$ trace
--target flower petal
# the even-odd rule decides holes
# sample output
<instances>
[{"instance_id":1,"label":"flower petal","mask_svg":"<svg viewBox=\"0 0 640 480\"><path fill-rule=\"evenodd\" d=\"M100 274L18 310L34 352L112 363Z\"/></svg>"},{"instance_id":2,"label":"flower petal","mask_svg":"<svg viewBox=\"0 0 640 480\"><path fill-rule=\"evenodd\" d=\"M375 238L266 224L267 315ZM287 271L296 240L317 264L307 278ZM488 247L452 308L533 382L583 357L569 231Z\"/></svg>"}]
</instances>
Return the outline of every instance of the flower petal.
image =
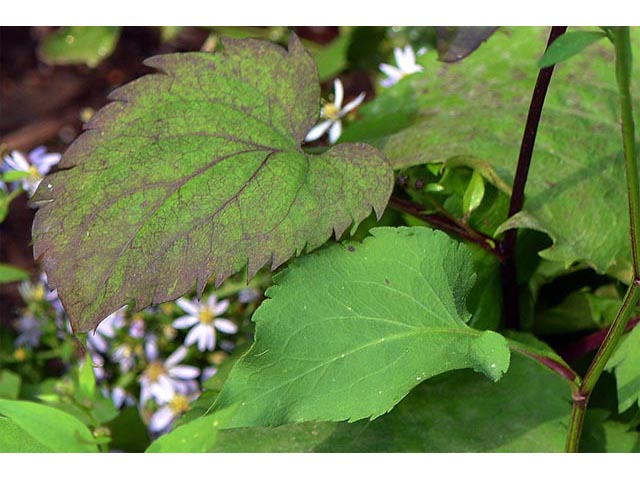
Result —
<instances>
[{"instance_id":1,"label":"flower petal","mask_svg":"<svg viewBox=\"0 0 640 480\"><path fill-rule=\"evenodd\" d=\"M196 378L200 375L200 369L196 367L187 365L176 365L168 370L170 376L184 380L188 380Z\"/></svg>"},{"instance_id":2,"label":"flower petal","mask_svg":"<svg viewBox=\"0 0 640 480\"><path fill-rule=\"evenodd\" d=\"M199 320L196 316L190 315L186 315L180 317L173 321L172 326L178 329L183 329L191 327L199 322Z\"/></svg>"},{"instance_id":3,"label":"flower petal","mask_svg":"<svg viewBox=\"0 0 640 480\"><path fill-rule=\"evenodd\" d=\"M170 425L174 418L174 413L168 406L164 406L157 410L151 417L149 425L149 429L154 432L158 432L164 430Z\"/></svg>"},{"instance_id":4,"label":"flower petal","mask_svg":"<svg viewBox=\"0 0 640 480\"><path fill-rule=\"evenodd\" d=\"M202 307L197 303L190 301L183 297L179 299L175 302L182 310L191 315L198 316L199 313Z\"/></svg>"},{"instance_id":5,"label":"flower petal","mask_svg":"<svg viewBox=\"0 0 640 480\"><path fill-rule=\"evenodd\" d=\"M186 356L188 351L186 347L181 346L165 360L164 364L167 368L172 367L180 363ZM194 327L194 329L196 328L198 327Z\"/></svg>"},{"instance_id":6,"label":"flower petal","mask_svg":"<svg viewBox=\"0 0 640 480\"><path fill-rule=\"evenodd\" d=\"M223 300L216 305L212 305L211 307L214 314L216 316L220 315L225 312L228 308L230 304L231 303L227 300Z\"/></svg>"},{"instance_id":7,"label":"flower petal","mask_svg":"<svg viewBox=\"0 0 640 480\"><path fill-rule=\"evenodd\" d=\"M329 131L329 140L331 144L335 144L341 135L342 131L342 127L340 119L334 123L334 124Z\"/></svg>"},{"instance_id":8,"label":"flower petal","mask_svg":"<svg viewBox=\"0 0 640 480\"><path fill-rule=\"evenodd\" d=\"M341 108L344 97L344 90L343 85L340 79L336 78L334 81L334 103L335 107L339 110Z\"/></svg>"},{"instance_id":9,"label":"flower petal","mask_svg":"<svg viewBox=\"0 0 640 480\"><path fill-rule=\"evenodd\" d=\"M308 133L305 138L305 142L310 142L319 139L330 127L333 122L332 120L326 120L313 127Z\"/></svg>"},{"instance_id":10,"label":"flower petal","mask_svg":"<svg viewBox=\"0 0 640 480\"><path fill-rule=\"evenodd\" d=\"M344 116L345 115L357 107L362 103L365 98L366 94L365 92L361 92L355 99L350 102L341 110L340 115L340 116Z\"/></svg>"},{"instance_id":11,"label":"flower petal","mask_svg":"<svg viewBox=\"0 0 640 480\"><path fill-rule=\"evenodd\" d=\"M224 333L229 334L233 334L237 333L238 329L237 325L229 319L223 318L219 318L214 321L214 325L216 329Z\"/></svg>"}]
</instances>

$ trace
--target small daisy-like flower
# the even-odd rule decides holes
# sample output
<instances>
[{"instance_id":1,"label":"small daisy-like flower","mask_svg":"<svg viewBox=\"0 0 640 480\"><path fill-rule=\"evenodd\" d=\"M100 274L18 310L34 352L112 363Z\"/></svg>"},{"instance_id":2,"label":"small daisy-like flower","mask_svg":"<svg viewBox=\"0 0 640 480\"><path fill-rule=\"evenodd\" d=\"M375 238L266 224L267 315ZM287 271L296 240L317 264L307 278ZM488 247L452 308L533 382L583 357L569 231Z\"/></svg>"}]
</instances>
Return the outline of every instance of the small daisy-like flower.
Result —
<instances>
[{"instance_id":1,"label":"small daisy-like flower","mask_svg":"<svg viewBox=\"0 0 640 480\"><path fill-rule=\"evenodd\" d=\"M149 399L154 398L157 402L162 404L167 402L177 394L188 395L198 385L192 381L200 375L200 369L194 366L182 365L178 364L186 357L187 349L183 346L181 346L163 362L155 358L150 358L150 363L145 369L140 379L141 387L141 397L140 402L143 406Z\"/></svg>"},{"instance_id":2,"label":"small daisy-like flower","mask_svg":"<svg viewBox=\"0 0 640 480\"><path fill-rule=\"evenodd\" d=\"M190 409L190 402L194 400L197 396L197 394L188 396L181 394L176 394L162 406L151 416L149 424L149 431L156 433L164 433L170 430L172 422Z\"/></svg>"},{"instance_id":3,"label":"small daisy-like flower","mask_svg":"<svg viewBox=\"0 0 640 480\"><path fill-rule=\"evenodd\" d=\"M398 48L394 48L394 55L397 67L384 63L379 66L380 69L387 77L380 82L382 86L387 88L395 84L407 75L423 71L423 66L416 64L416 56L411 46L407 45L404 49ZM421 51L418 52L420 55Z\"/></svg>"},{"instance_id":4,"label":"small daisy-like flower","mask_svg":"<svg viewBox=\"0 0 640 480\"><path fill-rule=\"evenodd\" d=\"M179 317L171 324L178 329L182 329L191 328L185 339L185 345L189 346L197 342L198 348L202 352L206 350L213 351L215 347L216 337L215 329L225 333L230 334L234 334L238 331L238 327L230 320L225 318L218 318L218 316L225 312L229 306L229 300L224 300L218 303L216 295L211 295L206 302L194 302L183 298L177 299L176 304L189 315Z\"/></svg>"},{"instance_id":5,"label":"small daisy-like flower","mask_svg":"<svg viewBox=\"0 0 640 480\"><path fill-rule=\"evenodd\" d=\"M32 196L41 181L54 165L58 164L62 156L57 153L47 153L46 148L42 146L30 151L28 155L28 161L19 151L13 151L8 155L4 157L4 162L8 168L5 167L4 170L11 170L24 172L29 174L20 181L24 190L31 196Z\"/></svg>"},{"instance_id":6,"label":"small daisy-like flower","mask_svg":"<svg viewBox=\"0 0 640 480\"><path fill-rule=\"evenodd\" d=\"M344 89L342 83L339 79L334 79L334 103L324 102L321 112L321 117L326 119L315 126L310 130L305 138L305 142L310 142L318 139L329 130L329 140L332 145L338 140L342 132L342 118L361 104L365 97L365 92L361 93L353 100L343 107L341 106L344 99Z\"/></svg>"}]
</instances>

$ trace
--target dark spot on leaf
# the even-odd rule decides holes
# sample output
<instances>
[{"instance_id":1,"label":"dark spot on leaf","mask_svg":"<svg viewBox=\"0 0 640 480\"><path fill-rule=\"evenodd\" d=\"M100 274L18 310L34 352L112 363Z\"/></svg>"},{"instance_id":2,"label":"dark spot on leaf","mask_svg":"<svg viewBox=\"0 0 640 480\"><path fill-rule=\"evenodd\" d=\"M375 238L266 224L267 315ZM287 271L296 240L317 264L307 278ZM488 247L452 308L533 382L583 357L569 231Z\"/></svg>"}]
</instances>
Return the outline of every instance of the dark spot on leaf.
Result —
<instances>
[{"instance_id":1,"label":"dark spot on leaf","mask_svg":"<svg viewBox=\"0 0 640 480\"><path fill-rule=\"evenodd\" d=\"M355 251L355 247L351 245L350 245L347 247L348 251L353 252Z\"/></svg>"},{"instance_id":2,"label":"dark spot on leaf","mask_svg":"<svg viewBox=\"0 0 640 480\"><path fill-rule=\"evenodd\" d=\"M388 278L385 278L385 283L388 285L390 285L391 282L390 281Z\"/></svg>"},{"instance_id":3,"label":"dark spot on leaf","mask_svg":"<svg viewBox=\"0 0 640 480\"><path fill-rule=\"evenodd\" d=\"M415 181L415 188L419 190L421 190L424 188L425 184L424 180L420 179L419 179Z\"/></svg>"}]
</instances>

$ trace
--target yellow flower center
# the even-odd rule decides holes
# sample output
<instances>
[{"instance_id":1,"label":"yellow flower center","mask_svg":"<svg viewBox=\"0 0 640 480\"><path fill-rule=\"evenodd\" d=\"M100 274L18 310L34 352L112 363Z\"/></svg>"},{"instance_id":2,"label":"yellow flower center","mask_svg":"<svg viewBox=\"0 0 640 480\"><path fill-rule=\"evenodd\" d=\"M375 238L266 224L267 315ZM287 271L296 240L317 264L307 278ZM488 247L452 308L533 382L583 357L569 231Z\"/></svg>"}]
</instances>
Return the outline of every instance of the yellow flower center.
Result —
<instances>
[{"instance_id":1,"label":"yellow flower center","mask_svg":"<svg viewBox=\"0 0 640 480\"><path fill-rule=\"evenodd\" d=\"M33 290L33 300L38 302L42 302L45 298L45 289L43 284L37 284Z\"/></svg>"},{"instance_id":2,"label":"yellow flower center","mask_svg":"<svg viewBox=\"0 0 640 480\"><path fill-rule=\"evenodd\" d=\"M187 412L190 408L189 404L189 400L183 395L177 394L169 401L168 405L172 412L177 415Z\"/></svg>"},{"instance_id":3,"label":"yellow flower center","mask_svg":"<svg viewBox=\"0 0 640 480\"><path fill-rule=\"evenodd\" d=\"M31 178L34 179L38 179L42 178L38 169L35 165L32 165L28 168L28 172Z\"/></svg>"},{"instance_id":4,"label":"yellow flower center","mask_svg":"<svg viewBox=\"0 0 640 480\"><path fill-rule=\"evenodd\" d=\"M156 382L160 376L166 374L167 370L161 362L156 361L149 364L145 370L145 376L152 382Z\"/></svg>"},{"instance_id":5,"label":"yellow flower center","mask_svg":"<svg viewBox=\"0 0 640 480\"><path fill-rule=\"evenodd\" d=\"M335 106L335 104L331 103L325 103L322 108L323 108L323 116L331 120L336 121L340 118L339 113L340 113L340 109Z\"/></svg>"},{"instance_id":6,"label":"yellow flower center","mask_svg":"<svg viewBox=\"0 0 640 480\"><path fill-rule=\"evenodd\" d=\"M14 358L18 361L22 362L22 361L26 360L27 356L27 352L24 348L20 347L21 348L17 348L14 352Z\"/></svg>"},{"instance_id":7,"label":"yellow flower center","mask_svg":"<svg viewBox=\"0 0 640 480\"><path fill-rule=\"evenodd\" d=\"M198 317L199 321L202 323L206 324L210 324L214 321L215 317L214 313L210 310L208 309L204 309L199 312Z\"/></svg>"}]
</instances>

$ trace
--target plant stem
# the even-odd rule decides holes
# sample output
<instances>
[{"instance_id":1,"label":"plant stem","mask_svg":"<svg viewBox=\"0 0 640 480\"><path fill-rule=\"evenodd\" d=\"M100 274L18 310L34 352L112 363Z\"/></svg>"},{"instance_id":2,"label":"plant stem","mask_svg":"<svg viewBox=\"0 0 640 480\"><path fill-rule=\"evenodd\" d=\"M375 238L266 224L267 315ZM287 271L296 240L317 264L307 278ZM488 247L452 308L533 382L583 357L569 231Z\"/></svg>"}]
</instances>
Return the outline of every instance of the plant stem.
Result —
<instances>
[{"instance_id":1,"label":"plant stem","mask_svg":"<svg viewBox=\"0 0 640 480\"><path fill-rule=\"evenodd\" d=\"M640 283L634 281L627 291L620 309L605 339L585 375L578 392L573 397L572 411L566 447L566 451L574 453L578 451L579 443L585 411L591 394L597 382L609 359L617 347L624 332L632 312L640 299Z\"/></svg>"},{"instance_id":2,"label":"plant stem","mask_svg":"<svg viewBox=\"0 0 640 480\"><path fill-rule=\"evenodd\" d=\"M590 395L613 352L617 349L630 317L640 298L640 262L638 257L640 234L640 191L638 178L637 157L635 149L635 135L630 91L631 71L631 49L629 27L612 27L610 30L616 56L616 77L618 85L621 107L621 123L624 153L625 171L627 184L630 222L630 238L632 250L634 278L625 295L622 304L608 333L591 364L582 382L578 395L574 395L570 427L566 447L567 452L577 452L586 408Z\"/></svg>"},{"instance_id":3,"label":"plant stem","mask_svg":"<svg viewBox=\"0 0 640 480\"><path fill-rule=\"evenodd\" d=\"M496 256L502 262L502 253L498 250L496 240L475 229L467 225L457 221L448 215L438 214L429 214L424 212L425 207L410 200L392 196L388 204L397 210L407 213L428 223L436 228L469 241L475 244Z\"/></svg>"},{"instance_id":4,"label":"plant stem","mask_svg":"<svg viewBox=\"0 0 640 480\"><path fill-rule=\"evenodd\" d=\"M568 344L555 348L558 353L565 361L570 362L578 359L587 354L600 348L610 329L610 326L603 329L576 340ZM625 333L633 329L640 321L640 317L636 316L627 322Z\"/></svg>"},{"instance_id":5,"label":"plant stem","mask_svg":"<svg viewBox=\"0 0 640 480\"><path fill-rule=\"evenodd\" d=\"M544 102L554 67L550 66L540 70L537 79L532 96L524 131L514 180L508 216L511 217L521 210L524 202L524 191L527 179L539 123ZM519 316L518 291L516 265L516 251L517 229L506 230L504 239L500 244L500 249L504 257L501 268L501 276L503 292L503 317L507 328L517 330L519 326ZM546 49L560 36L566 31L567 26L554 26L551 30Z\"/></svg>"}]
</instances>

